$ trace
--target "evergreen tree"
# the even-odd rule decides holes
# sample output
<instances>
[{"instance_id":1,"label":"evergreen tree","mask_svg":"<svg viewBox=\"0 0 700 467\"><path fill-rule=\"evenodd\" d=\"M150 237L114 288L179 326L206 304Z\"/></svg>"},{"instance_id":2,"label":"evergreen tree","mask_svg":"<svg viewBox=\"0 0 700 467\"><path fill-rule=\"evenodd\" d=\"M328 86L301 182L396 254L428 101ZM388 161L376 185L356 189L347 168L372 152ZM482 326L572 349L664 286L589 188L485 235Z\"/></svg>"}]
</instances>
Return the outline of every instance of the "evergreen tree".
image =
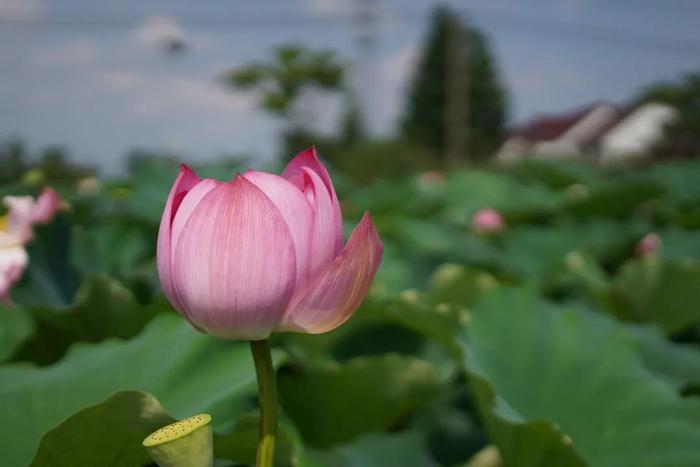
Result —
<instances>
[{"instance_id":1,"label":"evergreen tree","mask_svg":"<svg viewBox=\"0 0 700 467\"><path fill-rule=\"evenodd\" d=\"M466 58L462 62L466 75L464 95L468 111L468 119L465 125L465 131L468 135L468 157L481 158L490 155L500 140L506 117L506 96L498 78L486 37L474 27L462 22L447 7L438 7L433 15L432 24L410 89L406 115L402 123L402 130L406 138L418 144L445 152L445 135L446 121L445 114L448 71L448 34L457 30L459 40L456 52Z\"/></svg>"}]
</instances>

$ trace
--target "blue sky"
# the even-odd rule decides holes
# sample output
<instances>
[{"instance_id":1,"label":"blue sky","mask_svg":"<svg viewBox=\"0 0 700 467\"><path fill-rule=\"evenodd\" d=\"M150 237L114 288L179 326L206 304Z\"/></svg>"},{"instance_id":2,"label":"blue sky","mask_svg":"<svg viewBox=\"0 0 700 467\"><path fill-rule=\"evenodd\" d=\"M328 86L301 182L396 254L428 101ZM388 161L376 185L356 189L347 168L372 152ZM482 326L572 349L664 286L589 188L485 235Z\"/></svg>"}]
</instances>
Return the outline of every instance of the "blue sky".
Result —
<instances>
[{"instance_id":1,"label":"blue sky","mask_svg":"<svg viewBox=\"0 0 700 467\"><path fill-rule=\"evenodd\" d=\"M228 90L216 79L225 70L266 56L273 46L289 41L336 50L348 67L351 82L364 102L374 134L390 134L403 105L404 89L414 67L430 10L437 2L410 0L375 0L378 15L375 50L369 59L358 48L359 27L354 19L359 1L345 0L169 1L86 2L74 0L0 0L0 137L22 136L33 148L56 143L67 145L76 160L99 165L107 174L120 171L123 153L134 147L169 149L196 161L243 152L267 159L275 153L279 122L256 110L256 95ZM502 77L510 95L511 121L522 121L539 112L563 111L599 99L623 103L643 87L659 80L676 79L700 66L700 2L689 0L482 0L451 3L489 35ZM334 127L339 109L338 97L312 93L301 103L311 121L328 132ZM179 36L189 45L186 53L176 56L165 54L158 42L165 36Z\"/></svg>"}]
</instances>

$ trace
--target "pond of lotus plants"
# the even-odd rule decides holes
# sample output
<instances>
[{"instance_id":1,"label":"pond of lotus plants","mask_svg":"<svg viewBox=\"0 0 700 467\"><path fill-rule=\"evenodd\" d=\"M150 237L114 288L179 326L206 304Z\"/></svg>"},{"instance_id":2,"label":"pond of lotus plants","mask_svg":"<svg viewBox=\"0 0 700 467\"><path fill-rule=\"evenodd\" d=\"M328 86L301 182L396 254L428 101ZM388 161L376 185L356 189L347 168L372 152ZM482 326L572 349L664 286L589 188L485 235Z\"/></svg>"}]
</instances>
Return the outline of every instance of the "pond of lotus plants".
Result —
<instances>
[{"instance_id":1,"label":"pond of lotus plants","mask_svg":"<svg viewBox=\"0 0 700 467\"><path fill-rule=\"evenodd\" d=\"M168 160L143 159L122 179L87 179L74 183L28 179L0 187L0 413L1 466L176 466L431 467L698 466L700 460L700 161L665 163L642 169L605 171L569 162L529 162L507 169L463 169L450 172L427 172L398 181L378 180L362 185L322 164L313 151L305 151L284 170L244 171L231 161L183 168Z\"/></svg>"}]
</instances>

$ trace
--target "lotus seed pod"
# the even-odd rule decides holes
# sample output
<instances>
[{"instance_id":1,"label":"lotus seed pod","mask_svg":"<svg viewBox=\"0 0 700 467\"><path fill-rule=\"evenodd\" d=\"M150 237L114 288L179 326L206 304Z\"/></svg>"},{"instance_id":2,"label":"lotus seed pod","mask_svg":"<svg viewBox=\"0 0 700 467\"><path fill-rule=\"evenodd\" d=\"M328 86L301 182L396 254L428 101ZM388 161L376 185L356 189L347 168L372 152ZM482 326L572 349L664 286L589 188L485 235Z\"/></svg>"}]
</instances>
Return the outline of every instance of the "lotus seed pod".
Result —
<instances>
[{"instance_id":1,"label":"lotus seed pod","mask_svg":"<svg viewBox=\"0 0 700 467\"><path fill-rule=\"evenodd\" d=\"M153 460L161 467L213 467L213 447L211 423L211 416L207 414L200 414L171 424L161 428L148 436L142 443Z\"/></svg>"}]
</instances>

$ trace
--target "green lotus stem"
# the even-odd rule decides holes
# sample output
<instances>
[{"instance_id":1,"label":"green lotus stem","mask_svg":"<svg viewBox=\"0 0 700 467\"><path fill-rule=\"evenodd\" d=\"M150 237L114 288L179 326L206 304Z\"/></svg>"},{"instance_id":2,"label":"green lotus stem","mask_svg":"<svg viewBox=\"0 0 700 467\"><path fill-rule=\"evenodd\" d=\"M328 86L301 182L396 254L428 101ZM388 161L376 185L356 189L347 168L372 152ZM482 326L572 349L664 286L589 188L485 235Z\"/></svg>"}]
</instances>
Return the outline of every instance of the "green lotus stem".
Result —
<instances>
[{"instance_id":1,"label":"green lotus stem","mask_svg":"<svg viewBox=\"0 0 700 467\"><path fill-rule=\"evenodd\" d=\"M256 467L272 467L274 458L275 442L277 427L277 403L275 374L272 362L270 348L268 340L250 341L257 376L260 408L260 425L256 461Z\"/></svg>"}]
</instances>

